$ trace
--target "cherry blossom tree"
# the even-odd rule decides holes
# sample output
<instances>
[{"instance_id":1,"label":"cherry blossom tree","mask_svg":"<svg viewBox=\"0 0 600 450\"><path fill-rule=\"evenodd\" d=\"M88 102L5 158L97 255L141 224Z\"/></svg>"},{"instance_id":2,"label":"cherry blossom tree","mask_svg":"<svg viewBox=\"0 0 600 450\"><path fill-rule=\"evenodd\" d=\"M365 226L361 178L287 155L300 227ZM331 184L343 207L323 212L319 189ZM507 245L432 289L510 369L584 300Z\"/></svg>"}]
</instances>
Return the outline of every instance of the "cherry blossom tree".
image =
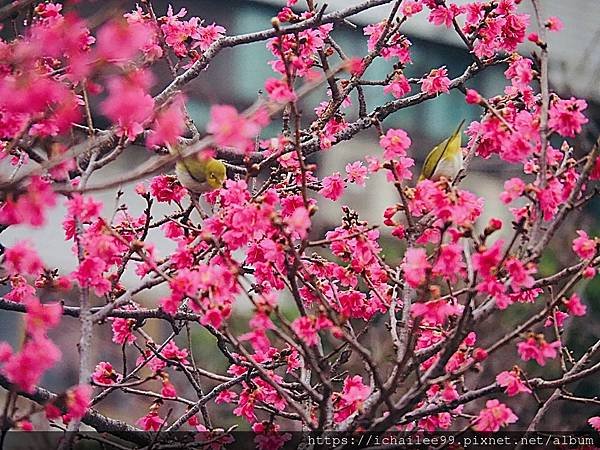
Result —
<instances>
[{"instance_id":1,"label":"cherry blossom tree","mask_svg":"<svg viewBox=\"0 0 600 450\"><path fill-rule=\"evenodd\" d=\"M597 196L600 174L599 145L580 139L587 122L585 100L554 93L549 82L547 33L561 32L561 19L545 16L541 0L531 0L535 15L523 14L518 0L478 1L459 5L443 0L364 0L335 11L312 1L289 0L274 18L265 17L264 31L232 36L208 17L190 17L184 9L161 11L148 0L110 17L85 17L78 2L15 1L0 9L6 40L0 41L0 157L4 158L0 213L1 230L44 226L58 204L67 205L62 221L64 249L77 263L73 272L49 266L26 238L3 248L2 279L5 291L0 308L14 319L20 345L0 344L0 383L5 393L0 416L3 438L10 429L31 430L40 416L55 426L75 433L84 424L142 445L169 440L176 430L198 430L214 445L231 442L220 419L229 415L255 432L259 448L278 448L290 438L284 431L497 431L508 428L532 432L543 428L547 410L560 399L580 410L598 401L570 393L578 381L598 375L600 339L582 353L569 348L563 333L568 323L582 324L588 312L578 285L597 276L599 242L588 229L567 236L562 226ZM440 98L457 89L480 117L468 125L463 168L457 178L418 181L413 141L405 129L389 127L385 119L398 111ZM192 79L211 76L209 65L225 49L258 42L270 49L272 74L253 105L242 111L229 104L213 104L206 124L190 119L185 90ZM415 79L404 75L412 64L411 45L403 26L417 15L425 16L432 26L459 37L471 61L454 79L446 66L432 67ZM494 157L515 169L500 197L514 219L509 223L482 219L484 199L460 186L474 160ZM197 196L185 190L171 170L176 159L206 152L225 162L229 175L222 188ZM74 321L78 324L78 382L53 393L44 386L44 376L60 365L66 351L49 336ZM365 202L378 194L366 180L382 177L397 195L378 223L367 223L343 202L348 186L361 190ZM361 133L377 136L380 148L369 148L341 174L319 163L320 153L337 151ZM363 53L350 55L336 42L336 30L354 26L354 15L385 4L385 19L364 27ZM143 399L146 409L128 424L113 417L103 405L116 393ZM201 330L228 365L219 373L194 355L193 335ZM495 67L504 70L506 87L489 98L470 87L472 79ZM147 160L126 172L96 177L101 168L113 165L135 146L146 146ZM554 239L563 239L567 263L546 274L539 270L540 259ZM324 233L315 227L324 199L334 200L339 222ZM120 201L122 184L135 183L135 193L146 208L140 216ZM384 80L371 79L367 69L382 58L391 68ZM518 307L518 323L508 331L492 326ZM364 93L368 86L388 95L388 101L373 105ZM166 294L154 304L142 304L142 296L163 287ZM103 205L94 195L100 191L114 192L117 206ZM154 68L169 67L169 83L161 89ZM158 322L170 328L168 339L159 339L150 325ZM166 253L152 241L155 231L173 244ZM252 305L246 320L236 319L240 302ZM389 245L403 250L399 262L385 254ZM322 103L309 105L307 94L322 93ZM98 359L96 348L123 358ZM137 284L124 283L125 271L134 271ZM526 43L536 48L531 57L519 52ZM105 328L112 330L112 341L97 339ZM599 429L600 419L589 412L589 426ZM167 145L180 147L179 155L168 154ZM535 409L521 407L532 398L537 401ZM170 209L168 214L156 213L157 205ZM97 128L100 117L110 126Z\"/></svg>"}]
</instances>

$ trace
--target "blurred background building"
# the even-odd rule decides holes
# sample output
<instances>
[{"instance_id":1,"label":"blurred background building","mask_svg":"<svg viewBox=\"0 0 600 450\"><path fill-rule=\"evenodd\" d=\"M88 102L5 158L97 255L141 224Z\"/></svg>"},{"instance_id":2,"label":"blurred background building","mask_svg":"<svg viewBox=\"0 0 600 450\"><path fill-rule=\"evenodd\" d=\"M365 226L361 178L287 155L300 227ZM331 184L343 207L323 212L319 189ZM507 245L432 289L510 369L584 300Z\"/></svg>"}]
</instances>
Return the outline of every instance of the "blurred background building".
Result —
<instances>
[{"instance_id":1,"label":"blurred background building","mask_svg":"<svg viewBox=\"0 0 600 450\"><path fill-rule=\"evenodd\" d=\"M600 119L600 51L596 48L600 37L600 8L597 0L543 0L543 16L558 16L565 23L564 31L549 35L551 84L562 96L576 95L588 99L589 135L597 132ZM253 103L260 94L265 79L274 75L268 63L272 56L263 42L223 50L204 73L185 87L190 113L201 130L206 122L210 105L228 102L242 109ZM481 109L466 104L461 93L455 92L395 113L386 120L385 126L402 128L408 131L413 141L412 153L419 165L428 150L447 135L461 119L476 120ZM171 3L175 12L182 8L188 9L187 17L196 16L226 27L228 36L270 28L270 19L286 1L282 0L154 0L154 6L158 15L164 14ZM407 75L419 77L431 69L446 65L452 78L461 74L473 60L453 31L427 23L427 13L422 13L406 23L405 30L413 44L411 51L414 63L406 71ZM61 205L55 209L45 228L33 230L22 227L12 227L0 236L1 243L7 246L25 237L32 241L47 264L67 273L75 267L76 260L65 245L61 225L66 209ZM486 218L493 215L510 222L508 211L499 201L503 177L510 173L518 174L515 168L495 158L474 163L464 186L486 199ZM349 188L342 201L358 211L364 219L381 224L383 208L397 201L397 193L381 175L370 180L366 190ZM317 154L322 176L337 171L343 173L345 164L378 152L376 130L367 130L350 142L339 143L332 151ZM364 56L367 50L362 28L385 17L390 8L387 4L351 18L356 27L341 26L332 35L349 56ZM503 73L506 67L497 67L488 70L467 84L488 96L501 94L506 83ZM51 387L63 388L76 379L75 366L76 348L62 348L67 362L51 372L47 380ZM129 149L116 163L92 177L93 182L134 167L150 155L146 148ZM317 234L339 223L340 206L324 201L315 228ZM17 343L21 337L15 331L15 314L0 311L0 339ZM553 270L573 256L564 251L564 243L546 255L540 270ZM586 346L591 335L600 335L598 319L586 329L570 330L570 338ZM368 107L372 108L391 99L380 86L366 87ZM570 235L583 223L596 224L594 213L600 205L594 204L572 224L565 224ZM368 71L365 78L381 81L391 69L391 64L380 59ZM600 287L594 282L586 287L587 302L596 318L600 314L598 302ZM144 206L134 194L133 183L124 187L123 201L138 215ZM78 322L65 318L66 328L61 329L64 345L74 345ZM158 231L149 235L160 256L173 248ZM314 94L304 101L307 122L314 117L312 110L320 101L319 94ZM112 349L97 345L94 360L99 361L116 357ZM105 214L109 214L115 202L114 192L93 194L105 202ZM359 0L327 0L329 12L360 2ZM146 306L153 306L166 291L157 289L141 300ZM130 419L129 413L141 417L141 413L124 410L117 401L112 412L119 418ZM214 365L224 364L202 344L197 350L200 358L217 358ZM158 70L160 82L156 89L161 89L169 80L167 67ZM112 4L125 10L134 8L134 2L119 1ZM392 257L400 255L402 250L390 244L385 251ZM108 343L110 331L106 325L97 337ZM583 150L590 147L589 136L583 136L578 143ZM130 285L135 284L137 277L128 273L123 281ZM277 134L276 125L264 132L264 138ZM532 14L529 1L522 1L521 9ZM171 208L158 206L155 217ZM511 315L507 314L506 322L497 326L511 326ZM93 14L100 1L85 13ZM534 49L523 46L524 54ZM102 118L98 117L97 124L102 126ZM599 390L598 385L585 388ZM207 337L197 336L201 343Z\"/></svg>"}]
</instances>

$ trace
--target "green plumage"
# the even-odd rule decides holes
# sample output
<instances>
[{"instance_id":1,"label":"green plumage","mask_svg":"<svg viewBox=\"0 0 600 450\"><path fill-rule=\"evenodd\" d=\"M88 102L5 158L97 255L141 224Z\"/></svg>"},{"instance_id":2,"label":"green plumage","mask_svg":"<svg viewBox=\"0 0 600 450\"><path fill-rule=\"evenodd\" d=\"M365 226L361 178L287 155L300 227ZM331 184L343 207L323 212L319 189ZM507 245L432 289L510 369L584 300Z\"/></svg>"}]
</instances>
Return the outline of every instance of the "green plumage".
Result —
<instances>
[{"instance_id":1,"label":"green plumage","mask_svg":"<svg viewBox=\"0 0 600 450\"><path fill-rule=\"evenodd\" d=\"M199 194L220 188L223 184L226 178L226 167L222 162L214 158L205 155L200 152L195 154L178 159L175 166L176 175L183 186L193 193ZM170 153L174 155L179 155L179 148L168 146Z\"/></svg>"},{"instance_id":2,"label":"green plumage","mask_svg":"<svg viewBox=\"0 0 600 450\"><path fill-rule=\"evenodd\" d=\"M418 181L425 179L437 180L442 176L449 179L453 179L458 173L462 167L461 132L464 121L464 119L451 136L443 141L432 149L427 156L423 165L422 171L419 177Z\"/></svg>"}]
</instances>

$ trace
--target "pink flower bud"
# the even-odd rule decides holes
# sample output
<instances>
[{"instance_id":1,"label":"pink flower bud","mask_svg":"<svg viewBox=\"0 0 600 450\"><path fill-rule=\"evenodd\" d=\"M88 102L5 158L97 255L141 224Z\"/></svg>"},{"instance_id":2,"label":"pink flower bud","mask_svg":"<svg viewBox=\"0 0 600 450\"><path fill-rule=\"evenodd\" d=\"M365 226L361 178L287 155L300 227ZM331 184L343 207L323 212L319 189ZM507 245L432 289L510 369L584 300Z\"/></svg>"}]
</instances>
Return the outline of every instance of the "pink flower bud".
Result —
<instances>
[{"instance_id":1,"label":"pink flower bud","mask_svg":"<svg viewBox=\"0 0 600 450\"><path fill-rule=\"evenodd\" d=\"M488 358L488 352L484 349L480 348L476 348L473 352L473 357L477 362L481 362Z\"/></svg>"},{"instance_id":2,"label":"pink flower bud","mask_svg":"<svg viewBox=\"0 0 600 450\"><path fill-rule=\"evenodd\" d=\"M468 104L478 104L482 101L482 97L480 95L476 90L472 89L468 89L466 94L465 99Z\"/></svg>"}]
</instances>

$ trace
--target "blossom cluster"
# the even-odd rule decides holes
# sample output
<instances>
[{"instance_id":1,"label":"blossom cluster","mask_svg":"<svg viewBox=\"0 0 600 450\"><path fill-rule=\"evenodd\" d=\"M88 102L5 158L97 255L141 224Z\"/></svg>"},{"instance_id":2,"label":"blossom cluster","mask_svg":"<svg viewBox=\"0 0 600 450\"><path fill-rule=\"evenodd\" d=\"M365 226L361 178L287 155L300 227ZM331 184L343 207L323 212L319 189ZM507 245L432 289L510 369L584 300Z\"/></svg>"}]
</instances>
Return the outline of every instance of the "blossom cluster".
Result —
<instances>
[{"instance_id":1,"label":"blossom cluster","mask_svg":"<svg viewBox=\"0 0 600 450\"><path fill-rule=\"evenodd\" d=\"M581 225L569 232L563 267L549 274L541 255L570 213L595 198L600 172L598 146L577 160L588 106L585 100L547 91L536 60L516 52L528 38L546 56L545 32L560 31L561 21L550 17L538 35L516 0L457 4L438 0L398 1L387 19L364 26L363 56L346 55L335 39L343 18L291 0L271 20L269 30L230 40L224 27L169 7L160 17L149 1L98 26L53 2L38 3L22 33L0 45L0 156L13 165L11 178L1 183L0 229L45 226L56 205L63 204L62 233L74 269L50 268L27 239L2 248L2 280L6 290L0 308L25 314L21 347L0 342L0 384L15 394L22 392L42 404L45 418L75 427L100 413L103 399L114 391L141 396L147 410L135 418L135 426L148 431L195 429L216 449L232 441L207 414L214 408L240 418L255 434L258 448L278 449L291 439L284 431L298 423L312 430L396 429L411 432L465 429L488 433L525 424L529 412L524 401L541 390L573 382L594 355L593 348L576 363L564 338L564 330L592 310L577 282L594 279L599 262L599 239ZM480 115L468 125L460 173L452 179L418 179L419 137L401 123L391 128L385 119L395 111L445 95L454 89L464 90L466 103ZM205 125L192 122L182 87L203 72L222 47L266 41L273 72L256 104L244 111L227 104L212 104ZM473 63L460 79L452 79L451 64L429 68L420 77L408 78L414 56L402 25L421 13L441 32L458 33ZM79 383L41 401L38 389L63 356L50 331L64 329L63 315L75 316L81 325ZM221 186L199 194L165 167L194 153L223 161L228 176ZM490 211L486 198L460 185L473 160L482 165L492 158L512 169L499 194L500 211ZM369 127L377 131L375 143L334 172L311 155L334 148ZM145 145L151 161L121 178L96 188L90 179L135 144ZM375 183L391 191L378 223L367 222L345 202L348 191L370 201L378 194ZM491 98L464 86L477 72L503 63L506 87ZM200 329L211 335L226 362L221 365L196 361L192 339ZM120 190L114 210L90 192L135 181L135 202L122 204ZM112 338L100 352L90 351L93 330L109 324ZM363 90L368 86L394 98L370 112ZM380 57L390 69L384 80L369 80L369 67ZM163 90L153 67L158 61L167 65L174 78ZM33 410L10 419L14 428L31 429ZM168 325L172 335L163 341L148 323L157 319ZM301 96L324 85L321 99L307 108ZM563 379L547 381L545 369L561 366ZM323 226L322 209L332 209L339 218ZM110 125L105 131L93 128L99 115ZM147 300L145 291L162 288L157 300ZM189 173L203 182L208 173ZM591 417L590 426L599 428L599 417ZM140 284L130 287L126 273ZM504 326L517 315L517 326ZM501 347L509 357L496 358ZM302 109L313 111L305 121Z\"/></svg>"}]
</instances>

